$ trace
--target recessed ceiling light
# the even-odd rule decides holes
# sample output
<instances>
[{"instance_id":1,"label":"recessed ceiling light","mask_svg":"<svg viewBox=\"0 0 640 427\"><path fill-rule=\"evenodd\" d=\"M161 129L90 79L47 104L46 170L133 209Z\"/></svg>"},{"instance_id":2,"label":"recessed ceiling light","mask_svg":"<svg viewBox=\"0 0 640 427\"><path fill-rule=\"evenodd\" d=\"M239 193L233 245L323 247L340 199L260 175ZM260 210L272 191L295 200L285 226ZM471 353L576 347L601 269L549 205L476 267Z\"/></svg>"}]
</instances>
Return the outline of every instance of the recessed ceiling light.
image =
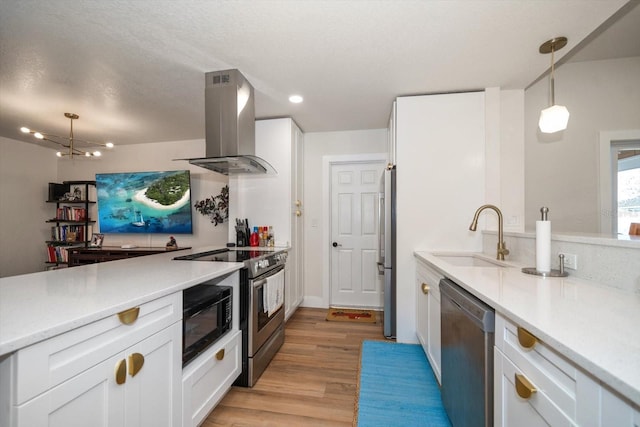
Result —
<instances>
[{"instance_id":1,"label":"recessed ceiling light","mask_svg":"<svg viewBox=\"0 0 640 427\"><path fill-rule=\"evenodd\" d=\"M292 95L289 97L289 101L292 103L300 103L303 101L303 97L299 95Z\"/></svg>"}]
</instances>

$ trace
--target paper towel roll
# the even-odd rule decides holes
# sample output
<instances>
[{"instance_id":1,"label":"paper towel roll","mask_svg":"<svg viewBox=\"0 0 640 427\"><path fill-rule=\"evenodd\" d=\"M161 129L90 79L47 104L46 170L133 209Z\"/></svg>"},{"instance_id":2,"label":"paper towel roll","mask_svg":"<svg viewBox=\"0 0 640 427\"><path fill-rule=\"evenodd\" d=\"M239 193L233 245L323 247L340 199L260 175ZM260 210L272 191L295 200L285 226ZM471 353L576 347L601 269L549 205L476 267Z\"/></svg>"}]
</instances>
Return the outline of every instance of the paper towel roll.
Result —
<instances>
[{"instance_id":1,"label":"paper towel roll","mask_svg":"<svg viewBox=\"0 0 640 427\"><path fill-rule=\"evenodd\" d=\"M536 270L539 272L543 272L547 273L550 272L550 261L551 255L550 251L551 229L551 221L540 221L536 221Z\"/></svg>"}]
</instances>

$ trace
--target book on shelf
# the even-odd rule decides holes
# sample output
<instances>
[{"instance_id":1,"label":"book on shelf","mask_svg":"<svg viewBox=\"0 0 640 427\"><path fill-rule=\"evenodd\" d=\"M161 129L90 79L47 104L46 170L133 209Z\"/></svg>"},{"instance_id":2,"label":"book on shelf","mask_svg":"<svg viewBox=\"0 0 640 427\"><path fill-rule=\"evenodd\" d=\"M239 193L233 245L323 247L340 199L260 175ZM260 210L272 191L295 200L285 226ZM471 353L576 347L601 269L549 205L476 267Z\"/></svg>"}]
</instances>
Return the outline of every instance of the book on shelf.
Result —
<instances>
[{"instance_id":1,"label":"book on shelf","mask_svg":"<svg viewBox=\"0 0 640 427\"><path fill-rule=\"evenodd\" d=\"M50 238L51 236L51 241L64 243L65 242L84 242L87 240L88 236L92 234L92 226L78 225L63 225L51 227L51 231Z\"/></svg>"},{"instance_id":2,"label":"book on shelf","mask_svg":"<svg viewBox=\"0 0 640 427\"><path fill-rule=\"evenodd\" d=\"M57 208L56 215L55 219L59 220L78 221L83 221L87 220L87 211L85 208L70 206L62 206Z\"/></svg>"},{"instance_id":3,"label":"book on shelf","mask_svg":"<svg viewBox=\"0 0 640 427\"><path fill-rule=\"evenodd\" d=\"M52 263L68 263L68 251L69 247L61 246L57 246L47 245L47 262Z\"/></svg>"}]
</instances>

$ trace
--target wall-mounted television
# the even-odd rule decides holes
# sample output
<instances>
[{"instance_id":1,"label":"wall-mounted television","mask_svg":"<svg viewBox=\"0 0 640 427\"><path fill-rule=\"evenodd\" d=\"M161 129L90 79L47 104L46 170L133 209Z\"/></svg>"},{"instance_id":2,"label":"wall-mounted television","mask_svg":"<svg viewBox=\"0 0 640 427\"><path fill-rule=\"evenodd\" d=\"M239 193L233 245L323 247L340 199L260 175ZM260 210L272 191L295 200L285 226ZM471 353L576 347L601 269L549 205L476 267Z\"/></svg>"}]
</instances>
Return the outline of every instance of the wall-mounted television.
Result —
<instances>
[{"instance_id":1,"label":"wall-mounted television","mask_svg":"<svg viewBox=\"0 0 640 427\"><path fill-rule=\"evenodd\" d=\"M172 171L136 172L96 174L97 208L100 233L150 233L173 234L192 234L192 219L190 189L190 174L188 170Z\"/></svg>"}]
</instances>

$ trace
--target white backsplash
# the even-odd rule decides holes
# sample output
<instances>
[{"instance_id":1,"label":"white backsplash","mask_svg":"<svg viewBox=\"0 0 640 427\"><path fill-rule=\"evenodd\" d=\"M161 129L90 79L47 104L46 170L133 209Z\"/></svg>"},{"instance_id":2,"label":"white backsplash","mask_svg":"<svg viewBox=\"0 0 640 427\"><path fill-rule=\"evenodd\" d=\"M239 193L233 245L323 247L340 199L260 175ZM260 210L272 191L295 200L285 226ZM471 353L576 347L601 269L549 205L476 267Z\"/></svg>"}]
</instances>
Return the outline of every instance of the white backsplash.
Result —
<instances>
[{"instance_id":1,"label":"white backsplash","mask_svg":"<svg viewBox=\"0 0 640 427\"><path fill-rule=\"evenodd\" d=\"M585 236L552 234L551 241L551 269L559 269L558 253L566 253L576 255L578 259L577 270L567 269L570 277L575 277L596 282L600 284L640 294L640 239L626 240L618 240L609 238ZM535 267L535 233L519 233L505 232L505 243L510 252L506 259L527 267ZM494 256L496 252L497 238L497 233L493 231L483 231L483 253Z\"/></svg>"}]
</instances>

